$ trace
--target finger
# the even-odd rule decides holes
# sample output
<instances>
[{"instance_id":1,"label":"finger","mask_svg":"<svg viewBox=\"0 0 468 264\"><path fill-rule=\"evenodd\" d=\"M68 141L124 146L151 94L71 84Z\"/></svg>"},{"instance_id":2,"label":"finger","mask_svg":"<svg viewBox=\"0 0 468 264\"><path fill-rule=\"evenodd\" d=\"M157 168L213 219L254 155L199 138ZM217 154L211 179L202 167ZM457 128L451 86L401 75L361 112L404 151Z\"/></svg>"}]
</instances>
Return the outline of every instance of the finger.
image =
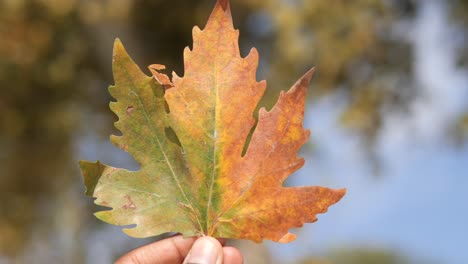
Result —
<instances>
[{"instance_id":1,"label":"finger","mask_svg":"<svg viewBox=\"0 0 468 264\"><path fill-rule=\"evenodd\" d=\"M224 264L242 264L243 262L243 257L239 250L238 249L233 247L227 246L228 247L223 247L223 254Z\"/></svg>"},{"instance_id":2,"label":"finger","mask_svg":"<svg viewBox=\"0 0 468 264\"><path fill-rule=\"evenodd\" d=\"M184 264L223 264L223 250L222 246L218 240L212 237L204 236L206 237L202 237L195 241L192 248L185 259Z\"/></svg>"},{"instance_id":3,"label":"finger","mask_svg":"<svg viewBox=\"0 0 468 264\"><path fill-rule=\"evenodd\" d=\"M180 235L175 236L155 242L141 247L133 250L126 254L116 261L116 264L172 264L181 263L187 255L190 249L194 243L196 239L194 237L185 239Z\"/></svg>"}]
</instances>

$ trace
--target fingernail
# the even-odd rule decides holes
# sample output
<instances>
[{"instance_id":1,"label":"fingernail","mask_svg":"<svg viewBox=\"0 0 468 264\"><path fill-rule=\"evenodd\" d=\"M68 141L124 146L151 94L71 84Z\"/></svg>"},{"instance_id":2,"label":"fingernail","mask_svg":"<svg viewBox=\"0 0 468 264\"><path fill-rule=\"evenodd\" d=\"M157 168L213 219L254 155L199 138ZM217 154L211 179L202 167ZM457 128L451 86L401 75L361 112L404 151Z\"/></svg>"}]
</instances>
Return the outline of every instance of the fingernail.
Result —
<instances>
[{"instance_id":1,"label":"fingernail","mask_svg":"<svg viewBox=\"0 0 468 264\"><path fill-rule=\"evenodd\" d=\"M184 262L184 264L222 264L222 254L219 252L222 252L222 248L218 241L213 238L209 237L202 237L197 240L194 244L187 257Z\"/></svg>"}]
</instances>

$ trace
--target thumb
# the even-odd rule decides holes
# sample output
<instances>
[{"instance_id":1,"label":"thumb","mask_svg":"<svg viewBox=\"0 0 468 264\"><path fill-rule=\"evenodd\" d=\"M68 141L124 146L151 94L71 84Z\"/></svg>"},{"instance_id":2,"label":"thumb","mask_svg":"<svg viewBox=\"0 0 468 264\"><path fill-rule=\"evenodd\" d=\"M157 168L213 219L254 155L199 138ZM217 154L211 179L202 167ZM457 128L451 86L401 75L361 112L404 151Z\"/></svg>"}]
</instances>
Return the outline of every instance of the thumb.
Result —
<instances>
[{"instance_id":1,"label":"thumb","mask_svg":"<svg viewBox=\"0 0 468 264\"><path fill-rule=\"evenodd\" d=\"M195 241L192 248L185 259L184 264L223 264L223 251L222 246L219 241L211 237L202 237Z\"/></svg>"}]
</instances>

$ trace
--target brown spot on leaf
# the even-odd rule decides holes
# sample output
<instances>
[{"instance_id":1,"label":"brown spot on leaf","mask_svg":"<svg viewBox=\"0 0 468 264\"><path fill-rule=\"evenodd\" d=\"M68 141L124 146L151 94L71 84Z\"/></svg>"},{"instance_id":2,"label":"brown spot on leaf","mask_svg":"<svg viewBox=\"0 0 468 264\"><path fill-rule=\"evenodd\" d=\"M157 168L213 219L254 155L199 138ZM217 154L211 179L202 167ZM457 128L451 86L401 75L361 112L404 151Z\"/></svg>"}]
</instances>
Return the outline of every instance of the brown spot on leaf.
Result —
<instances>
[{"instance_id":1,"label":"brown spot on leaf","mask_svg":"<svg viewBox=\"0 0 468 264\"><path fill-rule=\"evenodd\" d=\"M133 201L132 200L130 196L131 195L125 195L124 197L126 198L127 202L122 208L128 210L126 209L131 209L133 210L137 208Z\"/></svg>"},{"instance_id":2,"label":"brown spot on leaf","mask_svg":"<svg viewBox=\"0 0 468 264\"><path fill-rule=\"evenodd\" d=\"M134 108L133 106L128 106L126 112L128 113L126 114L131 114L133 112Z\"/></svg>"}]
</instances>

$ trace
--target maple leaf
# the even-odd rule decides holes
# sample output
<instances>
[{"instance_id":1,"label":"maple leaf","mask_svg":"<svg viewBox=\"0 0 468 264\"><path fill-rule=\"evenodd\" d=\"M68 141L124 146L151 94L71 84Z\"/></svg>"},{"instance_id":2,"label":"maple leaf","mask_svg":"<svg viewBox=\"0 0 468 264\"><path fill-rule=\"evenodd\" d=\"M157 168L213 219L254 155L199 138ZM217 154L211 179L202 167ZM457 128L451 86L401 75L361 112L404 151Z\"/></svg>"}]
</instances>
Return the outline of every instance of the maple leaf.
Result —
<instances>
[{"instance_id":1,"label":"maple leaf","mask_svg":"<svg viewBox=\"0 0 468 264\"><path fill-rule=\"evenodd\" d=\"M186 236L210 235L216 237L253 240L259 242L265 239L282 242L292 241L296 237L287 230L317 220L316 214L327 212L328 207L341 199L345 191L316 186L306 187L282 187L284 180L291 174L303 166L305 160L296 156L300 148L309 138L309 132L303 128L303 121L306 90L314 70L309 71L286 93L282 92L275 106L268 113L263 107L260 111L258 121L244 156L243 152L249 133L255 124L253 113L266 88L266 81L256 82L258 54L254 48L244 59L240 55L238 41L238 31L234 29L228 0L218 0L204 30L194 27L193 32L193 49L186 48L184 52L185 71L184 78L173 74L172 82L166 75L159 72L165 66L156 64L149 67L154 76L146 76L131 59L118 39L114 44L113 69L115 84L108 89L116 101L110 104L111 109L120 118L114 125L122 132L122 136L111 136L112 143L131 154L140 165L140 171L130 171L101 164L84 161L80 162L86 188L86 194L97 198L94 203L113 209L95 213L98 218L109 223L122 226L134 225L124 230L129 236L146 237L168 232L178 232Z\"/></svg>"}]
</instances>

